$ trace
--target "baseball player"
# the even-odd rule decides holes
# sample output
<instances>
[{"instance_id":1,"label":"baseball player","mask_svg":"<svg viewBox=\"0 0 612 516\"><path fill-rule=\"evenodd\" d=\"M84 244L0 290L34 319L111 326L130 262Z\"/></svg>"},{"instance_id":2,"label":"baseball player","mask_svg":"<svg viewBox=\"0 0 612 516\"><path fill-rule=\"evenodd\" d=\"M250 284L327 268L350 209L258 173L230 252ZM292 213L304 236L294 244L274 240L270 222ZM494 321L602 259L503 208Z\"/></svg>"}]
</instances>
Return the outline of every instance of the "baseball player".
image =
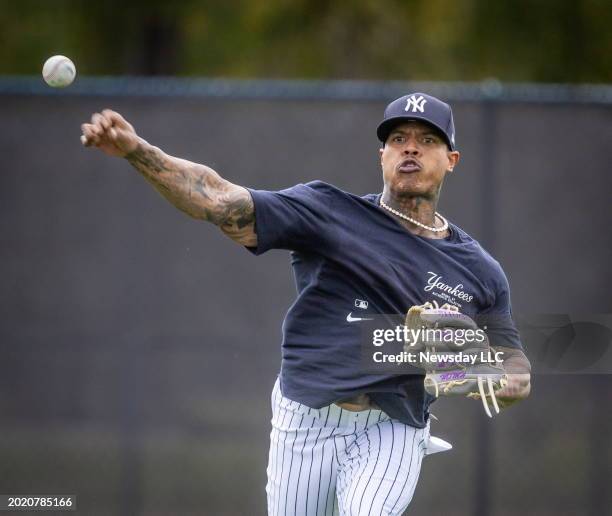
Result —
<instances>
[{"instance_id":1,"label":"baseball player","mask_svg":"<svg viewBox=\"0 0 612 516\"><path fill-rule=\"evenodd\" d=\"M509 285L501 267L475 240L436 211L443 180L459 163L451 106L425 93L412 93L389 103L377 131L383 182L383 192L359 197L318 180L279 191L254 190L230 183L211 168L168 155L139 137L132 126L118 113L106 109L82 125L82 143L127 160L170 202L190 216L214 223L229 237L258 256L270 249L290 250L298 293L284 320L281 370L272 393L272 426L266 489L269 515L400 515L406 510L413 496L423 457L433 450L429 432L429 407L437 395L460 393L505 407L528 396L530 389L530 367L511 316ZM360 345L362 324L381 314L407 314L407 326L475 328L474 318L483 315L495 316L487 331L487 344L503 354L503 371L484 382L483 368L462 366L450 375L446 371L414 369L412 374L369 372L362 367Z\"/></svg>"}]
</instances>

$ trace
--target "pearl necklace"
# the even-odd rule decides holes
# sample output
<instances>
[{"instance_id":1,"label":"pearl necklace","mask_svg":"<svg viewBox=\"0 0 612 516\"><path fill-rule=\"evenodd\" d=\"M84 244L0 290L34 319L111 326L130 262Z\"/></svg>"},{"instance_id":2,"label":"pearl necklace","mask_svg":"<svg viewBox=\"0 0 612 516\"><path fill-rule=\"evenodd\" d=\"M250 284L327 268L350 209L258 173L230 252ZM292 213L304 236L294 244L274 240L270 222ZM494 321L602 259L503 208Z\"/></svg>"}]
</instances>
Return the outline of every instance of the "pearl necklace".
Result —
<instances>
[{"instance_id":1,"label":"pearl necklace","mask_svg":"<svg viewBox=\"0 0 612 516\"><path fill-rule=\"evenodd\" d=\"M438 216L442 220L443 224L441 227L436 227L428 226L398 211L392 208L383 202L381 197L380 202L381 207L399 217L410 222L415 225L427 230L437 233L443 232L448 229L448 221L440 214L436 212L434 216Z\"/></svg>"}]
</instances>

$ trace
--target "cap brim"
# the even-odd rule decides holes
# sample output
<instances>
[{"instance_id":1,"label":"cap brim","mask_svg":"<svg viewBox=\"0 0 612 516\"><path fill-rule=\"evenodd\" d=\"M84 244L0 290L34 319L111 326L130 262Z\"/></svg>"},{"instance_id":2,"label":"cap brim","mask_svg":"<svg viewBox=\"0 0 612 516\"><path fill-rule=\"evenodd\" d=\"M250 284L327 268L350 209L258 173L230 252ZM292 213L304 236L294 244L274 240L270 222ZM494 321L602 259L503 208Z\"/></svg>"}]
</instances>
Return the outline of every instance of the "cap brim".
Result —
<instances>
[{"instance_id":1,"label":"cap brim","mask_svg":"<svg viewBox=\"0 0 612 516\"><path fill-rule=\"evenodd\" d=\"M450 149L454 151L454 146L447 136L443 128L427 119L427 118L416 115L412 115L408 116L403 116L393 117L385 120L377 127L377 135L380 141L384 144L386 141L393 128L403 122L416 120L424 122L437 129L437 131L447 144Z\"/></svg>"}]
</instances>

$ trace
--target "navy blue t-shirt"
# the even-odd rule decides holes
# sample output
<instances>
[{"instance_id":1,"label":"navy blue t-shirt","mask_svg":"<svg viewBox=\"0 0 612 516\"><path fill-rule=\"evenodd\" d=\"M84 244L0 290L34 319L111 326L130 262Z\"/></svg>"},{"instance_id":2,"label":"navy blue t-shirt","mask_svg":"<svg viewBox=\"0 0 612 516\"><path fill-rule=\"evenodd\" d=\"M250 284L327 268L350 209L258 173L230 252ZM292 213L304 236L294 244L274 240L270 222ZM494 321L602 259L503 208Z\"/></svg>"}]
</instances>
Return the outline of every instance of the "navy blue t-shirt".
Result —
<instances>
[{"instance_id":1,"label":"navy blue t-shirt","mask_svg":"<svg viewBox=\"0 0 612 516\"><path fill-rule=\"evenodd\" d=\"M280 191L249 190L254 200L257 247L249 249L258 255L272 249L292 250L292 262L298 293L297 298L287 312L283 325L281 388L284 396L313 408L320 408L335 401L366 393L390 416L410 425L421 428L425 426L432 397L423 389L423 375L369 374L364 372L360 359L361 336L359 326L348 320L375 314L405 314L410 306L432 301L453 303L466 315L499 314L498 321L508 321L486 331L491 343L498 346L521 347L519 336L511 317L509 285L501 266L472 238L457 226L450 224L450 236L445 239L431 239L412 234L379 206L380 194L358 197L319 180Z\"/></svg>"}]
</instances>

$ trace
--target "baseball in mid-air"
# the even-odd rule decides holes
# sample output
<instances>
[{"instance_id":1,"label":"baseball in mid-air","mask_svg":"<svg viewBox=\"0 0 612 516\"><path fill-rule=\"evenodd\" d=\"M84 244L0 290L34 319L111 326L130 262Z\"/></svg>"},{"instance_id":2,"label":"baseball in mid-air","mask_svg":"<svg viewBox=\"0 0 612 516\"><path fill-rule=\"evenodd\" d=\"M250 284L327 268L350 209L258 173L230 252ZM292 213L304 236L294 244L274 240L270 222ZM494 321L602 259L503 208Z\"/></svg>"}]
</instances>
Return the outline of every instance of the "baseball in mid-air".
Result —
<instances>
[{"instance_id":1,"label":"baseball in mid-air","mask_svg":"<svg viewBox=\"0 0 612 516\"><path fill-rule=\"evenodd\" d=\"M74 63L67 57L60 55L56 55L47 59L43 66L42 74L45 81L48 85L56 88L69 86L73 82L76 76L76 69Z\"/></svg>"}]
</instances>

